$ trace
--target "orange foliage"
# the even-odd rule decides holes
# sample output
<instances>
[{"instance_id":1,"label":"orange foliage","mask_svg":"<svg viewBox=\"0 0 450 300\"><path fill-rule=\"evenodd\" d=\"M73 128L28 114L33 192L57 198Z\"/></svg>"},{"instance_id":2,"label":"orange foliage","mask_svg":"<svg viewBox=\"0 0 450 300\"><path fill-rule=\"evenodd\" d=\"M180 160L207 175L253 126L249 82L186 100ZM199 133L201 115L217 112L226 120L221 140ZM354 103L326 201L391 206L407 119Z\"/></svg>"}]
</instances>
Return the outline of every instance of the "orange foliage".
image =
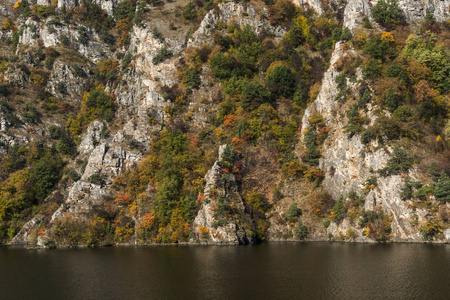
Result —
<instances>
[{"instance_id":1,"label":"orange foliage","mask_svg":"<svg viewBox=\"0 0 450 300\"><path fill-rule=\"evenodd\" d=\"M121 205L128 205L132 202L132 198L131 195L127 194L121 194L116 198L115 202Z\"/></svg>"},{"instance_id":2,"label":"orange foliage","mask_svg":"<svg viewBox=\"0 0 450 300\"><path fill-rule=\"evenodd\" d=\"M236 137L232 139L231 142L233 144L234 148L239 149L245 142L245 140L244 140Z\"/></svg>"},{"instance_id":3,"label":"orange foliage","mask_svg":"<svg viewBox=\"0 0 450 300\"><path fill-rule=\"evenodd\" d=\"M227 115L224 120L223 125L225 127L231 127L235 125L236 123L237 117L234 115Z\"/></svg>"},{"instance_id":4,"label":"orange foliage","mask_svg":"<svg viewBox=\"0 0 450 300\"><path fill-rule=\"evenodd\" d=\"M38 236L43 236L44 235L46 230L45 226L43 226L38 232Z\"/></svg>"},{"instance_id":5,"label":"orange foliage","mask_svg":"<svg viewBox=\"0 0 450 300\"><path fill-rule=\"evenodd\" d=\"M421 80L417 85L415 89L416 91L415 95L417 100L421 102L423 101L427 101L431 100L437 96L438 96L438 92L430 87L427 81L425 80Z\"/></svg>"},{"instance_id":6,"label":"orange foliage","mask_svg":"<svg viewBox=\"0 0 450 300\"><path fill-rule=\"evenodd\" d=\"M138 225L137 228L137 230L139 233L144 235L151 231L155 223L155 216L152 214L154 213L148 213L143 216L141 221Z\"/></svg>"},{"instance_id":7,"label":"orange foliage","mask_svg":"<svg viewBox=\"0 0 450 300\"><path fill-rule=\"evenodd\" d=\"M202 226L199 226L198 228L198 232L200 236L200 238L208 238L209 236L209 229Z\"/></svg>"},{"instance_id":8,"label":"orange foliage","mask_svg":"<svg viewBox=\"0 0 450 300\"><path fill-rule=\"evenodd\" d=\"M382 37L381 35L381 40L387 40L389 42L393 42L395 41L393 35L389 32L383 32Z\"/></svg>"},{"instance_id":9,"label":"orange foliage","mask_svg":"<svg viewBox=\"0 0 450 300\"><path fill-rule=\"evenodd\" d=\"M196 202L200 204L204 202L203 201L205 198L205 194L203 193L199 193L198 197L196 201Z\"/></svg>"},{"instance_id":10,"label":"orange foliage","mask_svg":"<svg viewBox=\"0 0 450 300\"><path fill-rule=\"evenodd\" d=\"M423 80L426 80L432 77L432 74L430 69L425 65L417 62L413 60L409 64L408 68L407 69L407 73L408 77L413 85L418 83Z\"/></svg>"}]
</instances>

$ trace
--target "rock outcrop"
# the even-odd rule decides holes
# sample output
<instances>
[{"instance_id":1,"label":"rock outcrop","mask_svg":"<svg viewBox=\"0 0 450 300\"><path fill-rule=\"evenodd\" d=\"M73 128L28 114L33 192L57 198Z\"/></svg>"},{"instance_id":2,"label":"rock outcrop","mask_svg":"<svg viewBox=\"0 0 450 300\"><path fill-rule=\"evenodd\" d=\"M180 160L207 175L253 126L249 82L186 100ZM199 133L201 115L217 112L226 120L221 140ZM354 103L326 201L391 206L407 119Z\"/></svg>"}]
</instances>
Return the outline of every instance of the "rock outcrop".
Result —
<instances>
[{"instance_id":1,"label":"rock outcrop","mask_svg":"<svg viewBox=\"0 0 450 300\"><path fill-rule=\"evenodd\" d=\"M205 185L204 194L199 196L202 202L200 209L193 223L194 232L196 239L204 243L225 244L248 244L249 242L245 226L249 224L249 218L245 214L245 208L237 186L236 180L233 174L223 172L217 161L208 172L205 177L206 184ZM221 161L225 145L219 148L219 161ZM220 210L229 210L224 213L219 213Z\"/></svg>"},{"instance_id":2,"label":"rock outcrop","mask_svg":"<svg viewBox=\"0 0 450 300\"><path fill-rule=\"evenodd\" d=\"M404 181L400 175L385 177L378 176L376 171L386 166L392 150L388 147L381 147L376 142L369 145L362 144L359 133L350 138L345 132L346 118L339 117L343 105L335 99L338 93L336 78L339 73L335 66L337 61L341 60L347 55L355 55L347 44L337 43L331 59L330 66L324 75L320 92L315 101L306 109L302 122L302 128L308 128L309 124L308 119L314 112L322 115L326 121L326 125L332 128L322 147L323 151L320 160L320 168L325 171L325 178L322 185L337 199L341 196L345 196L351 191L361 194L365 185L366 180L372 177L376 177L378 186L367 193L364 209L373 211L378 206L393 216L392 229L394 239L401 240L415 240L422 239L417 229L410 222L415 212L408 206L409 202L401 200L400 191ZM371 124L378 118L373 113L377 108L369 105L366 114L371 120ZM349 224L342 223L337 229L329 228L332 232L338 230L345 232ZM410 172L410 178L416 178L415 172ZM353 86L353 91L357 87Z\"/></svg>"},{"instance_id":3,"label":"rock outcrop","mask_svg":"<svg viewBox=\"0 0 450 300\"><path fill-rule=\"evenodd\" d=\"M254 30L259 35L262 31L266 30L274 34L276 39L280 40L286 31L280 26L271 26L265 19L268 15L267 9L263 7L259 7L248 5L237 4L233 2L226 2L218 4L217 8L206 14L199 27L189 40L187 44L189 47L201 45L202 44L211 42L212 34L213 30L219 29L231 21L240 26L250 25Z\"/></svg>"}]
</instances>

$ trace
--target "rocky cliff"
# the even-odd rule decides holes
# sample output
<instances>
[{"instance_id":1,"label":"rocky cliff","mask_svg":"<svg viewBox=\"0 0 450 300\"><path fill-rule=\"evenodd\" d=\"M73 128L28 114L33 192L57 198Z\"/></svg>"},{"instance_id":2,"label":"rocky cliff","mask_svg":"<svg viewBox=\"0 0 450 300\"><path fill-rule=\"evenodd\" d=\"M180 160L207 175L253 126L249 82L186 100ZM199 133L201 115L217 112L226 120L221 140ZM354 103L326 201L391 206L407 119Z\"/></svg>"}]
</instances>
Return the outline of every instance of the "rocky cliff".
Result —
<instances>
[{"instance_id":1,"label":"rocky cliff","mask_svg":"<svg viewBox=\"0 0 450 300\"><path fill-rule=\"evenodd\" d=\"M0 125L0 152L3 157L1 183L3 239L18 243L46 245L181 243L238 244L268 240L328 240L449 242L449 202L434 189L446 179L435 174L447 171L448 151L443 126L448 118L448 91L444 85L448 71L445 66L448 25L449 1L396 1L403 14L396 31L387 32L372 13L378 2L353 0L344 3L313 1L293 1L301 9L297 11L291 2L279 1L268 7L261 3L201 3L131 4L115 11L119 1L93 1L99 9L98 22L86 20L79 14L85 4L62 0L56 4L39 0L34 7L4 7L2 34ZM418 35L431 30L427 53L443 63L434 64L407 47L415 36L404 37L416 29ZM391 163L399 148L414 154L415 160L408 168L391 171ZM50 171L38 166L41 160L48 162L49 157L55 164ZM403 126L414 128L429 121L432 127L410 132ZM439 170L427 173L432 163L424 158L435 153L433 164ZM388 103L387 89L395 95L395 105ZM399 132L393 138L387 131L388 126ZM48 185L39 184L42 173ZM412 114L406 107L420 107ZM381 43L385 48L371 50Z\"/></svg>"}]
</instances>

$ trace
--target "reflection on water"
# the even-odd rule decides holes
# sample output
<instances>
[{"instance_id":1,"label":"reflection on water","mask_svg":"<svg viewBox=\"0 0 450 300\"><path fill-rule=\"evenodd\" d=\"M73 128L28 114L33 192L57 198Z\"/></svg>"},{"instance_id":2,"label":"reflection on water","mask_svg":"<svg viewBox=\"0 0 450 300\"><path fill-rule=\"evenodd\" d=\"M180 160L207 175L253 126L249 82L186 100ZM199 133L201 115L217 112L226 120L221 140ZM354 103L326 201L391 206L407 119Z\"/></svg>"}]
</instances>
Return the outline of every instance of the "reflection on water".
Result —
<instances>
[{"instance_id":1,"label":"reflection on water","mask_svg":"<svg viewBox=\"0 0 450 300\"><path fill-rule=\"evenodd\" d=\"M450 245L393 244L381 245L372 245L337 243L274 243L272 244L240 247L236 246L164 246L144 248L124 248L45 250L31 250L7 247L0 247L0 299L301 299L447 299L450 294Z\"/></svg>"}]
</instances>

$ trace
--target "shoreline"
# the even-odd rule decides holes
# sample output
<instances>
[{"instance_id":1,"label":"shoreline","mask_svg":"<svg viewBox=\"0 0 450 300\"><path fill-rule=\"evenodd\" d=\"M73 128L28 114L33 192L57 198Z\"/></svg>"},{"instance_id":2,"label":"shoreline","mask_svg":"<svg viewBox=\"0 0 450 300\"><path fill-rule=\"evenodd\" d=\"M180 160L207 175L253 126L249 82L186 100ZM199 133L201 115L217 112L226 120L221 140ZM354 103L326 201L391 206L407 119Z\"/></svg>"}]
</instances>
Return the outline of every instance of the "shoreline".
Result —
<instances>
[{"instance_id":1,"label":"shoreline","mask_svg":"<svg viewBox=\"0 0 450 300\"><path fill-rule=\"evenodd\" d=\"M304 244L313 243L336 243L359 244L375 245L390 244L418 244L441 245L446 245L450 244L450 241L445 240L429 241L402 240L379 242L371 240L363 241L359 240L331 240L310 239L306 240L276 240L258 243L241 244L231 243L200 243L194 242L172 243L153 243L149 244L135 243L136 244L130 243L121 244L101 245L92 246L84 245L77 245L73 246L67 245L57 245L56 247L52 248L40 246L31 246L27 244L0 244L0 247L21 248L29 250L52 250L75 249L84 249L107 248L132 248L130 247L139 248L154 247L177 246L215 246L219 247L226 246L236 246L241 247L250 246L254 246L262 244L291 243L300 243Z\"/></svg>"}]
</instances>

